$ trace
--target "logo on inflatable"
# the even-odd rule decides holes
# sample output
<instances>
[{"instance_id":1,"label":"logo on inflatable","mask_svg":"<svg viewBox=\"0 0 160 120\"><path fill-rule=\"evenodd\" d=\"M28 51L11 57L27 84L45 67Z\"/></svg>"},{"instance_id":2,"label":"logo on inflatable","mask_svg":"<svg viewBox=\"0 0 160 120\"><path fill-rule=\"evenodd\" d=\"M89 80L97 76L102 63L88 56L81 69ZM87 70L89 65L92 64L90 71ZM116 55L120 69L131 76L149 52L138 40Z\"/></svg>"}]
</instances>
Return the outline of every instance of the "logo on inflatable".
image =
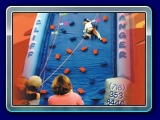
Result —
<instances>
[{"instance_id":1,"label":"logo on inflatable","mask_svg":"<svg viewBox=\"0 0 160 120\"><path fill-rule=\"evenodd\" d=\"M33 29L33 35L31 37L31 41L29 45L29 48L28 57L32 56L34 52L34 51L33 47L34 48L36 44L35 38L36 40L37 33L39 32L38 27L41 23L41 19L40 18L36 20L36 25Z\"/></svg>"},{"instance_id":2,"label":"logo on inflatable","mask_svg":"<svg viewBox=\"0 0 160 120\"><path fill-rule=\"evenodd\" d=\"M126 22L125 15L124 14L120 14L119 19L118 29L119 31L118 37L119 43L119 48L123 50L120 50L119 53L119 58L126 58L126 50L125 52L126 45L125 47L126 41L126 30L125 32L126 28Z\"/></svg>"}]
</instances>

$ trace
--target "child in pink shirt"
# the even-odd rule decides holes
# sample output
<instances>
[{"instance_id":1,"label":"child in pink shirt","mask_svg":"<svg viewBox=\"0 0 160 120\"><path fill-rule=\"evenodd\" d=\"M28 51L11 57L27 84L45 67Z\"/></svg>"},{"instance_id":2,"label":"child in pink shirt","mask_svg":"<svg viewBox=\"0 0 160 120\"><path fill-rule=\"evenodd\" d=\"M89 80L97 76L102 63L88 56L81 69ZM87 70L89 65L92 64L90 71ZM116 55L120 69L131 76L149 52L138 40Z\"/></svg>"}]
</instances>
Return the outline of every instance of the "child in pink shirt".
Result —
<instances>
[{"instance_id":1,"label":"child in pink shirt","mask_svg":"<svg viewBox=\"0 0 160 120\"><path fill-rule=\"evenodd\" d=\"M72 85L68 77L64 75L62 75L55 77L55 79L53 81L51 86L53 91L54 95L50 96L48 100L48 105L84 105L84 103L82 99L78 94L73 92L72 89Z\"/></svg>"}]
</instances>

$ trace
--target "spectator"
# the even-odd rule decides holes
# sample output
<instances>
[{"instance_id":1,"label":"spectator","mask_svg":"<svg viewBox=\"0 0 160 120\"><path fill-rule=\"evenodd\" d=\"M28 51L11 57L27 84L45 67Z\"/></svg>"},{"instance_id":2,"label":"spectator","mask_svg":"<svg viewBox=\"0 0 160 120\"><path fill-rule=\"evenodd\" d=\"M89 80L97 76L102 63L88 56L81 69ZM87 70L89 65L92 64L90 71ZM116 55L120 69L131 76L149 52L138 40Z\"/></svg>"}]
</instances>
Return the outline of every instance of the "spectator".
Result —
<instances>
[{"instance_id":1,"label":"spectator","mask_svg":"<svg viewBox=\"0 0 160 120\"><path fill-rule=\"evenodd\" d=\"M73 92L72 87L72 85L69 78L67 76L63 75L60 75L56 77L55 78L52 83L51 87L53 91L54 95L50 96L48 100L48 105L84 105L84 103L81 97L81 95L80 97L77 93Z\"/></svg>"}]
</instances>

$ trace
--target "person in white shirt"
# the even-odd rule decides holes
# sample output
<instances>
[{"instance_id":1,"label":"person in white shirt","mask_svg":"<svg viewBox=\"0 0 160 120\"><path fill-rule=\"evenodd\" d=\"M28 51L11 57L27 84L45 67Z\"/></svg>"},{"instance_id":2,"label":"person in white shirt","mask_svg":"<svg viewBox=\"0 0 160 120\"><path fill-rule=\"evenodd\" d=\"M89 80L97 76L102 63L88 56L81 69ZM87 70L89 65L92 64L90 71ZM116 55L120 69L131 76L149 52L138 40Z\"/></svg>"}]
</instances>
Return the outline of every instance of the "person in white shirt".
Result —
<instances>
[{"instance_id":1,"label":"person in white shirt","mask_svg":"<svg viewBox=\"0 0 160 120\"><path fill-rule=\"evenodd\" d=\"M84 26L85 26L83 31L84 33L83 37L87 37L86 36L90 38L91 40L91 35L92 33L97 36L99 40L103 40L102 39L99 33L96 29L97 28L93 27L92 23L96 21L94 20L92 20L92 21L88 19L87 19L83 22Z\"/></svg>"}]
</instances>

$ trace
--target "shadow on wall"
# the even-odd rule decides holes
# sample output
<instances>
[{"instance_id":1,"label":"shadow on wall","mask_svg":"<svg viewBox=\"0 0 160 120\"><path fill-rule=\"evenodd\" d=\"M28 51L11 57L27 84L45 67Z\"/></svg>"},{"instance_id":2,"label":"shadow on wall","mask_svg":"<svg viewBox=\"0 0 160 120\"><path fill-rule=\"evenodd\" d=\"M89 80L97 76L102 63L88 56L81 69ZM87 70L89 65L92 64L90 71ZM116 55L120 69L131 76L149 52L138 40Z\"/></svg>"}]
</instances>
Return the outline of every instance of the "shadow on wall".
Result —
<instances>
[{"instance_id":1,"label":"shadow on wall","mask_svg":"<svg viewBox=\"0 0 160 120\"><path fill-rule=\"evenodd\" d=\"M17 76L22 74L25 61L27 52L28 50L28 46L30 38L30 37L34 23L35 19L36 19L37 13L13 13L13 78L15 78Z\"/></svg>"},{"instance_id":2,"label":"shadow on wall","mask_svg":"<svg viewBox=\"0 0 160 120\"><path fill-rule=\"evenodd\" d=\"M126 16L127 21L128 19L132 21L131 23L132 23L129 28L130 29L141 28L145 28L145 13L133 13L131 14Z\"/></svg>"},{"instance_id":3,"label":"shadow on wall","mask_svg":"<svg viewBox=\"0 0 160 120\"><path fill-rule=\"evenodd\" d=\"M29 37L31 36L27 36L23 34L26 33L28 31L32 32L31 31L34 24L35 18L36 20L37 13L13 13L13 44L17 43L24 40L28 38L31 38ZM29 33L27 34L29 35Z\"/></svg>"},{"instance_id":4,"label":"shadow on wall","mask_svg":"<svg viewBox=\"0 0 160 120\"><path fill-rule=\"evenodd\" d=\"M131 97L132 95L132 104L135 105L145 105L145 13L133 13L131 14L126 16L126 19L129 19L131 23L128 29L130 30L131 34L131 65L132 81L133 83Z\"/></svg>"},{"instance_id":5,"label":"shadow on wall","mask_svg":"<svg viewBox=\"0 0 160 120\"><path fill-rule=\"evenodd\" d=\"M134 105L145 105L145 81L146 83L145 74L145 56L146 58L145 53L145 28L136 28L138 29L134 29L133 28L132 33L134 33L132 37L132 51L131 56L132 64L131 68L132 66L132 76L133 80L132 78L134 85L133 90L134 94L133 98L134 102L133 100Z\"/></svg>"},{"instance_id":6,"label":"shadow on wall","mask_svg":"<svg viewBox=\"0 0 160 120\"><path fill-rule=\"evenodd\" d=\"M26 53L27 55L29 40L31 39L27 38L29 39L23 40L22 41L15 44L14 43L13 50L13 78L15 78L17 76L22 74L25 60L26 58Z\"/></svg>"},{"instance_id":7,"label":"shadow on wall","mask_svg":"<svg viewBox=\"0 0 160 120\"><path fill-rule=\"evenodd\" d=\"M138 28L136 32L133 33L135 33L135 37L133 42L134 48L133 46L134 52L134 56L133 54L134 59L133 66L134 64L133 70L134 68L134 79L136 86L135 90L136 89L137 90L136 95L137 93L137 101L134 102L138 104L139 105L144 105L146 104L145 101L146 98L145 97L146 92L145 89L146 80L145 75L145 63L146 59L145 52L146 41L145 34L146 32L145 23L146 25L145 20L146 22L145 17L146 17L145 14L146 13L142 13L138 14L135 18L136 26L136 28Z\"/></svg>"}]
</instances>

